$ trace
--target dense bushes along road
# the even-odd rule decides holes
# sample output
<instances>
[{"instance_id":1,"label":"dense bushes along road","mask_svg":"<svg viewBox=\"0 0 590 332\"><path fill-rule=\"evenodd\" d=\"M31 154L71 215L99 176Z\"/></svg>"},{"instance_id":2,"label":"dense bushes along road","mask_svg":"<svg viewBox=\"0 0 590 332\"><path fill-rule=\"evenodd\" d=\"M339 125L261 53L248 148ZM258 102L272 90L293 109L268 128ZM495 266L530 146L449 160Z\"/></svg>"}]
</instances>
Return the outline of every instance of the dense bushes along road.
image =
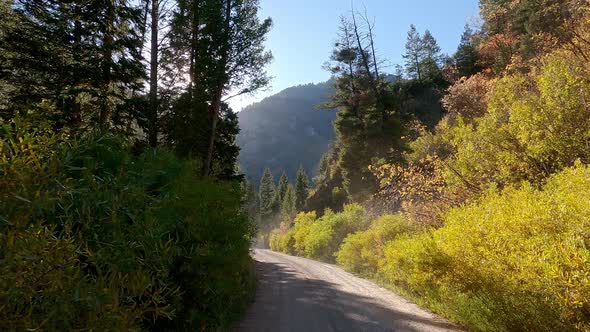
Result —
<instances>
[{"instance_id":1,"label":"dense bushes along road","mask_svg":"<svg viewBox=\"0 0 590 332\"><path fill-rule=\"evenodd\" d=\"M313 189L327 197L344 187L349 202L360 203L345 206L340 213L326 212L318 218L324 207L341 208L332 204L307 205L312 212L299 214L294 221L286 220L271 236L270 245L275 250L339 263L349 270L376 278L451 319L477 331L590 331L590 107L590 83L587 64L590 57L590 12L585 1L496 1L480 0L480 6L484 24L480 40L469 38L475 44L461 43L463 52L473 46L476 62L485 67L450 79L451 84L442 100L446 113L432 130L417 127L397 151L400 159L383 158L377 154L361 157L368 149L358 144L357 134L339 135L326 173L328 180ZM365 195L367 186L357 185L369 178L376 187ZM533 27L532 17L542 17L543 29ZM339 118L356 107L339 107ZM344 73L338 78L343 87L350 78ZM417 39L413 30L408 36L408 44ZM354 128L361 127L352 121L342 121ZM464 60L465 53L459 51L457 60ZM451 72L459 67L445 66Z\"/></svg>"},{"instance_id":2,"label":"dense bushes along road","mask_svg":"<svg viewBox=\"0 0 590 332\"><path fill-rule=\"evenodd\" d=\"M133 155L126 141L110 134L89 134L74 140L63 141L45 131L20 127L3 127L0 144L0 322L0 330L75 330L93 327L99 330L208 330L227 324L240 309L251 290L249 246L252 230L251 222L241 212L241 190L238 183L205 180L196 174L194 162L178 159L172 154L162 150L149 150L137 156Z\"/></svg>"},{"instance_id":3,"label":"dense bushes along road","mask_svg":"<svg viewBox=\"0 0 590 332\"><path fill-rule=\"evenodd\" d=\"M452 209L444 216L444 226L438 229L417 229L398 215L385 215L371 222L367 221L360 206L348 205L341 214L328 213L317 219L314 213L301 213L296 217L293 228L274 231L269 242L273 250L324 260L337 262L348 270L378 279L394 287L428 307L476 330L488 331L519 330L568 331L590 329L590 204L590 166L578 165L551 176L541 191L525 184L520 189L508 188L500 192L492 191L472 204Z\"/></svg>"}]
</instances>

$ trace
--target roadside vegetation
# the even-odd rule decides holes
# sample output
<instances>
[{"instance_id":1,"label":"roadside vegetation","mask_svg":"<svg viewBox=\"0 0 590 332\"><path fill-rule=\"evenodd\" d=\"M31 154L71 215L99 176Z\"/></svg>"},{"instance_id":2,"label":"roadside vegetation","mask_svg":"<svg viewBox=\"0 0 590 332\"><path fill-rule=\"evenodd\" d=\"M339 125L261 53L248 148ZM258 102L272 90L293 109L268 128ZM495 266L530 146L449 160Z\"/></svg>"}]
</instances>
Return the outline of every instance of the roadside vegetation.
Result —
<instances>
[{"instance_id":1,"label":"roadside vegetation","mask_svg":"<svg viewBox=\"0 0 590 332\"><path fill-rule=\"evenodd\" d=\"M374 68L370 78L365 65L352 72L337 72L335 103L339 110L335 126L339 136L307 200L305 210L270 233L271 249L340 264L347 270L375 279L474 331L590 331L590 167L590 107L590 84L587 61L590 56L588 5L577 1L479 1L484 24L479 31L467 28L456 54L441 62L433 55L431 34L420 35L413 26L408 34L406 71L400 79L362 88L379 76ZM371 33L358 13L351 21L343 20L342 31L360 32L365 43L339 43L332 59L336 69L351 68L367 59L359 49L371 54ZM415 92L428 86L444 91L438 99L445 111L433 126L417 111L424 96ZM400 90L399 86L411 87L406 95L395 95L396 103L388 104L387 93ZM399 126L389 129L377 119L396 119ZM347 197L341 205L332 193L344 189ZM378 117L378 109L390 110L389 117ZM354 100L354 90L365 91ZM436 77L446 80L446 88ZM342 45L354 45L343 51Z\"/></svg>"},{"instance_id":2,"label":"roadside vegetation","mask_svg":"<svg viewBox=\"0 0 590 332\"><path fill-rule=\"evenodd\" d=\"M151 149L135 156L131 152L131 147L125 139L111 134L93 133L65 141L58 136L27 128L15 122L16 128L4 127L3 135L10 138L1 145L0 209L2 213L0 248L2 255L0 293L0 330L42 329L47 330L72 330L95 326L105 330L132 330L150 326L159 330L210 329L230 321L233 314L240 311L253 287L250 271L249 245L254 226L241 209L241 191L239 183L220 184L196 174L194 161L181 160L165 150Z\"/></svg>"},{"instance_id":3,"label":"roadside vegetation","mask_svg":"<svg viewBox=\"0 0 590 332\"><path fill-rule=\"evenodd\" d=\"M588 318L590 286L589 250L590 208L590 167L579 164L551 176L540 190L528 183L498 191L493 189L473 203L451 209L442 216L444 227L419 230L402 215L384 215L372 221L366 230L354 231L366 224L360 207L346 206L344 212L334 214L329 212L317 220L314 213L301 213L296 217L294 226L282 234L280 229L271 234L270 245L273 250L338 263L348 270L380 281L394 287L438 312L476 330L488 331L509 330L589 330L590 324ZM354 226L345 228L333 220L350 220ZM360 215L354 216L360 223L350 219L354 208ZM349 235L343 238L347 230Z\"/></svg>"},{"instance_id":4,"label":"roadside vegetation","mask_svg":"<svg viewBox=\"0 0 590 332\"><path fill-rule=\"evenodd\" d=\"M246 184L237 169L237 116L223 99L237 91L252 92L266 85L269 80L264 68L272 58L262 45L272 23L258 18L258 1L95 1L27 0L0 2L0 196L0 331L213 331L227 328L237 319L253 295L255 283L249 249L257 227L245 204Z\"/></svg>"}]
</instances>

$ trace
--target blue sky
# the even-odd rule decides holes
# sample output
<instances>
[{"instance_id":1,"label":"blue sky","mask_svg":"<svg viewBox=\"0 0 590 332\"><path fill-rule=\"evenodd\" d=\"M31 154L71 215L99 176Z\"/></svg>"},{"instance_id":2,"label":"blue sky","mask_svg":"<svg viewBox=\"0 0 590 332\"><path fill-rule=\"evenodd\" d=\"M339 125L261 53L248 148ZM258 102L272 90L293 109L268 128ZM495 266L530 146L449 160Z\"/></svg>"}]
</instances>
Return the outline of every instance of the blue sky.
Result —
<instances>
[{"instance_id":1,"label":"blue sky","mask_svg":"<svg viewBox=\"0 0 590 332\"><path fill-rule=\"evenodd\" d=\"M261 0L260 17L272 17L274 26L268 37L266 46L274 54L274 62L267 68L273 78L270 89L258 93L254 96L247 96L230 100L230 104L235 111L239 111L245 106L294 85L320 82L329 79L329 73L322 69L322 65L329 57L338 29L339 16L350 12L351 4L350 0ZM356 9L364 12L363 5L367 8L369 17L374 18L376 25L375 29L377 53L391 65L403 64L402 58L406 37L410 24L415 24L420 33L427 29L432 33L445 53L452 54L458 45L465 24L476 22L478 15L478 0L472 0L355 0ZM393 67L388 69L393 73Z\"/></svg>"}]
</instances>

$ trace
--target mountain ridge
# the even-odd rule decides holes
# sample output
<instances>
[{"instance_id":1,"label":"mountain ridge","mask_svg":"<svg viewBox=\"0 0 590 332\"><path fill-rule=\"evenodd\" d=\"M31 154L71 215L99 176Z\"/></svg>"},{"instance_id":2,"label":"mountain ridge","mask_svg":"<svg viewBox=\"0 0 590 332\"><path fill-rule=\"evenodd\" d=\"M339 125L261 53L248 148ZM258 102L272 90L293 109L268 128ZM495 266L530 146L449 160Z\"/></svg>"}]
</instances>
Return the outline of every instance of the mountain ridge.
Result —
<instances>
[{"instance_id":1,"label":"mountain ridge","mask_svg":"<svg viewBox=\"0 0 590 332\"><path fill-rule=\"evenodd\" d=\"M315 175L321 156L335 139L335 135L332 123L336 116L336 110L321 109L320 106L328 101L333 91L332 85L330 81L292 86L248 106L238 113L239 124L241 129L237 141L241 151L238 159L241 171L251 180L257 183L266 167L269 167L276 179L284 172L294 182L298 166L302 165L310 177Z\"/></svg>"}]
</instances>

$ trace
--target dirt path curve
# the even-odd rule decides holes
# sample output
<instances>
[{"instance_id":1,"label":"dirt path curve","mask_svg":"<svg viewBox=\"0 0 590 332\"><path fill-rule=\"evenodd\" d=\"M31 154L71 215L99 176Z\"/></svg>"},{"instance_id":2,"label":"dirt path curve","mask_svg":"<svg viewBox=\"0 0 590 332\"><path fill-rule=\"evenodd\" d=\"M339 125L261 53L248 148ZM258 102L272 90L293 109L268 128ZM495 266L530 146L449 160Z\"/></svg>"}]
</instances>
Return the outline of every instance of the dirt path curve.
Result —
<instances>
[{"instance_id":1,"label":"dirt path curve","mask_svg":"<svg viewBox=\"0 0 590 332\"><path fill-rule=\"evenodd\" d=\"M255 301L234 331L278 332L283 331L321 332L338 331L460 331L457 327L381 287L371 282L354 276L333 265L318 262L303 258L258 249L253 252L256 263L256 271L259 283Z\"/></svg>"}]
</instances>

